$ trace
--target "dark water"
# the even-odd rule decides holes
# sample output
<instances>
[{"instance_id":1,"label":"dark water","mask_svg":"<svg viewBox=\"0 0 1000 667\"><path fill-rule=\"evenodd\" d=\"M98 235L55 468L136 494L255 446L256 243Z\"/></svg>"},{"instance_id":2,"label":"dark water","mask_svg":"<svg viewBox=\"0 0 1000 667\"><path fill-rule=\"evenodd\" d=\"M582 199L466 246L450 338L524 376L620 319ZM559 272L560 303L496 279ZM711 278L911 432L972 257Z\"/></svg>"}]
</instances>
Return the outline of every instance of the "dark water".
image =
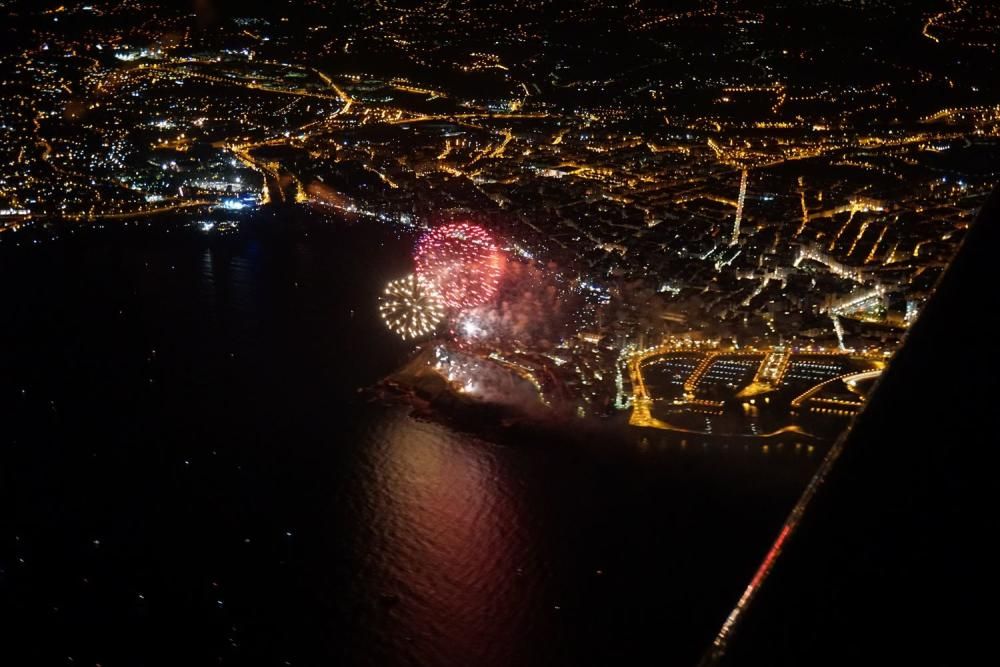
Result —
<instances>
[{"instance_id":1,"label":"dark water","mask_svg":"<svg viewBox=\"0 0 1000 667\"><path fill-rule=\"evenodd\" d=\"M4 321L0 331L0 392L3 525L0 584L5 621L4 665L412 665L445 666L693 664L749 579L820 455L734 443L669 440L588 427L515 434L493 442L409 417L407 408L370 403L356 388L374 383L409 354L378 322L374 299L384 281L407 272L407 244L378 227L289 220L273 215L233 238L211 239L188 233L96 231L37 247L0 249Z\"/></svg>"}]
</instances>

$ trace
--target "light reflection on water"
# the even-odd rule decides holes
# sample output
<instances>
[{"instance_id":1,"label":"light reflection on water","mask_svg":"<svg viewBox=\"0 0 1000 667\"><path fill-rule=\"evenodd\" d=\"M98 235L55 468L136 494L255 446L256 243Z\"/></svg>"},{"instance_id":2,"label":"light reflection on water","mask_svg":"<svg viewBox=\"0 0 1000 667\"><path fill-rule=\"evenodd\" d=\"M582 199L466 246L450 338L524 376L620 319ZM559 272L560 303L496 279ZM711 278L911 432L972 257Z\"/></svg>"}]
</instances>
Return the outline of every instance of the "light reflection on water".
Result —
<instances>
[{"instance_id":1,"label":"light reflection on water","mask_svg":"<svg viewBox=\"0 0 1000 667\"><path fill-rule=\"evenodd\" d=\"M393 606L393 620L389 632L403 639L414 659L433 657L458 664L504 664L513 648L510 639L526 633L517 629L525 622L526 598L518 580L510 575L532 556L517 493L496 455L498 446L454 433L441 425L416 421L399 415L382 421L372 433L371 466L360 483L365 499L365 547L372 556L370 576L387 588L384 600Z\"/></svg>"},{"instance_id":2,"label":"light reflection on water","mask_svg":"<svg viewBox=\"0 0 1000 667\"><path fill-rule=\"evenodd\" d=\"M658 432L640 435L582 425L501 433L491 441L409 416L406 407L370 404L357 391L392 370L410 352L383 329L375 305L380 283L397 276L406 262L377 246L368 227L311 234L308 243L235 238L210 244L98 236L0 264L6 279L34 286L10 295L11 325L0 331L6 358L5 423L17 455L9 465L25 552L50 554L51 562L30 561L34 578L14 595L27 620L48 629L53 606L67 615L34 649L110 663L146 664L150 646L165 646L180 664L266 664L501 667L635 664L653 649L668 663L689 664L700 655L747 581L814 465L789 447L767 455L744 445L722 447ZM180 623L185 632L159 636ZM52 664L47 653L33 664Z\"/></svg>"}]
</instances>

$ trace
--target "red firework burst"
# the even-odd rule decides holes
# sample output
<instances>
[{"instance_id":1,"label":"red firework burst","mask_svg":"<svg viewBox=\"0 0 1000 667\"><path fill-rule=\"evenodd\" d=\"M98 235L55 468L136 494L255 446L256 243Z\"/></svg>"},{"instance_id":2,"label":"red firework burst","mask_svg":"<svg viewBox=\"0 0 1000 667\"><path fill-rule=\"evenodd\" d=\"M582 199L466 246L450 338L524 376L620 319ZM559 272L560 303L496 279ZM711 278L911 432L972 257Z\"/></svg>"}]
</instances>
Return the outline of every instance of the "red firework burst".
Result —
<instances>
[{"instance_id":1,"label":"red firework burst","mask_svg":"<svg viewBox=\"0 0 1000 667\"><path fill-rule=\"evenodd\" d=\"M424 234L417 242L414 255L417 274L434 285L446 304L452 309L462 311L482 305L494 298L498 290L504 264L504 256L491 237L482 227L467 223L454 223L438 227Z\"/></svg>"}]
</instances>

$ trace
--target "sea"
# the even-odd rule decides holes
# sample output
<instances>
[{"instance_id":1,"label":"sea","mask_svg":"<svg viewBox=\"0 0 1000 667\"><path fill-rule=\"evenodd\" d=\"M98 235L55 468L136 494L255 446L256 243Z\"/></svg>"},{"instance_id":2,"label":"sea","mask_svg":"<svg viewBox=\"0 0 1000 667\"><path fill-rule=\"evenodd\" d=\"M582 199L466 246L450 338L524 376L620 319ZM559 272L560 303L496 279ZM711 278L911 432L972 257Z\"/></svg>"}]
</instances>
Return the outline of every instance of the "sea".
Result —
<instances>
[{"instance_id":1,"label":"sea","mask_svg":"<svg viewBox=\"0 0 1000 667\"><path fill-rule=\"evenodd\" d=\"M230 233L163 218L0 234L0 495L3 505L0 594L5 634L0 660L5 665L244 665L477 667L696 664L750 579L819 461L823 448L798 448L744 438L704 438L632 429L619 420L572 420L511 430L459 428L369 391L416 351L388 331L378 317L377 296L387 281L411 272L412 233L369 220L347 220L291 207L250 214Z\"/></svg>"}]
</instances>

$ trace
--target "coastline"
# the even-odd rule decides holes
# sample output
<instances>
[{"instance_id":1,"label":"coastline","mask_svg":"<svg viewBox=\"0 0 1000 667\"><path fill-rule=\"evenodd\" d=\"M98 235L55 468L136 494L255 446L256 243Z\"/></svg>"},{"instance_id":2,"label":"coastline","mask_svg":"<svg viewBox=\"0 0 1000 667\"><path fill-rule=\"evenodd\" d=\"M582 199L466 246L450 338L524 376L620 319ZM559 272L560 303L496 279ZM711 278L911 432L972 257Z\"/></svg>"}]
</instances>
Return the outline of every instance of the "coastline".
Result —
<instances>
[{"instance_id":1,"label":"coastline","mask_svg":"<svg viewBox=\"0 0 1000 667\"><path fill-rule=\"evenodd\" d=\"M411 416L419 420L432 421L469 434L484 435L504 442L515 440L519 434L545 432L559 438L585 433L599 432L604 437L645 445L654 440L684 443L693 438L704 443L753 442L765 447L776 441L803 441L812 446L825 443L825 439L792 425L768 433L756 434L722 432L716 433L681 428L653 429L630 424L627 410L609 418L579 417L567 411L554 409L539 403L532 405L496 402L464 392L434 369L431 359L435 345L431 343L424 346L403 365L368 390L373 400L405 404L411 407Z\"/></svg>"},{"instance_id":2,"label":"coastline","mask_svg":"<svg viewBox=\"0 0 1000 667\"><path fill-rule=\"evenodd\" d=\"M411 414L415 418L438 422L464 431L475 432L507 430L515 426L564 426L568 418L538 403L537 409L527 409L526 406L489 401L460 391L432 367L431 362L434 346L430 344L425 346L400 368L372 387L376 399L405 402L413 408Z\"/></svg>"}]
</instances>

